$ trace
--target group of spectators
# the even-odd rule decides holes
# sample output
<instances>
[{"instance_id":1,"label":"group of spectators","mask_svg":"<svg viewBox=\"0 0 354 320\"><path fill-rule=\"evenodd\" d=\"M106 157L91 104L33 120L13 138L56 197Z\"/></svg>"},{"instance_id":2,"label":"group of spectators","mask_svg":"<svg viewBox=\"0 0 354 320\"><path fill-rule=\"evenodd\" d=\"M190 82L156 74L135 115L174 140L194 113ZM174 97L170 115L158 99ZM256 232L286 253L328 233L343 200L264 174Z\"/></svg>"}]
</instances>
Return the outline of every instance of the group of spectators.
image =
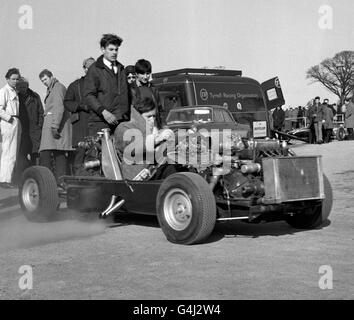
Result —
<instances>
[{"instance_id":1,"label":"group of spectators","mask_svg":"<svg viewBox=\"0 0 354 320\"><path fill-rule=\"evenodd\" d=\"M309 142L318 144L327 143L331 141L334 126L333 122L336 115L342 114L345 120L344 124L348 132L348 139L353 139L354 115L354 105L350 98L346 98L342 110L338 110L337 104L329 104L329 99L324 99L322 103L320 101L320 97L316 96L313 100L312 104L307 107L290 108L284 111L281 105L272 111L273 128L277 131L288 132L294 129L304 127L309 127L310 131Z\"/></svg>"},{"instance_id":2,"label":"group of spectators","mask_svg":"<svg viewBox=\"0 0 354 320\"><path fill-rule=\"evenodd\" d=\"M39 95L30 89L28 80L21 76L19 69L15 68L9 69L5 76L7 84L0 90L0 126L2 145L0 168L0 188L14 188L19 182L21 174L27 166L39 164L48 168L53 172L60 187L60 177L66 174L75 174L82 164L86 151L78 145L87 136L95 135L104 128L109 128L113 135L118 126L124 122L130 121L131 107L134 106L140 116L146 111L155 110L152 129L161 129L162 109L157 90L151 84L151 77L152 67L150 61L143 59L138 60L135 65L125 67L117 60L119 48L123 40L115 34L104 34L100 41L100 47L103 54L95 60L92 56L83 61L84 76L70 84L67 89L60 81L56 79L50 70L45 69L39 73L39 79L47 89L43 106Z\"/></svg>"},{"instance_id":3,"label":"group of spectators","mask_svg":"<svg viewBox=\"0 0 354 320\"><path fill-rule=\"evenodd\" d=\"M21 174L27 166L39 164L48 168L55 175L59 188L61 184L59 177L68 174L78 174L82 165L87 151L78 143L88 136L94 136L104 128L109 128L114 140L118 155L123 156L124 148L130 142L123 140L123 134L129 129L140 129L144 142L150 141L151 148L157 148L161 142L169 139L173 133L167 129L162 129L163 112L157 89L151 85L152 66L148 60L140 59L133 65L125 67L117 60L119 48L123 40L115 34L104 34L100 41L102 55L95 60L92 56L83 61L84 76L70 84L67 89L47 68L39 72L39 79L47 89L43 107L40 96L30 89L28 80L21 76L19 69L15 68L9 69L5 76L7 84L0 90L0 126L2 145L0 164L0 188L14 188L19 182ZM333 118L337 110L329 105L327 98L320 104L320 97L315 97L313 104L307 109L301 107L288 111L292 129L306 124L302 119L308 119L314 142L318 143L329 142L333 126ZM273 127L276 131L284 131L287 116L281 106L272 113ZM347 99L345 103L345 120L349 136L353 137L354 117L354 104ZM134 178L144 166L131 167L127 168L128 178Z\"/></svg>"}]
</instances>

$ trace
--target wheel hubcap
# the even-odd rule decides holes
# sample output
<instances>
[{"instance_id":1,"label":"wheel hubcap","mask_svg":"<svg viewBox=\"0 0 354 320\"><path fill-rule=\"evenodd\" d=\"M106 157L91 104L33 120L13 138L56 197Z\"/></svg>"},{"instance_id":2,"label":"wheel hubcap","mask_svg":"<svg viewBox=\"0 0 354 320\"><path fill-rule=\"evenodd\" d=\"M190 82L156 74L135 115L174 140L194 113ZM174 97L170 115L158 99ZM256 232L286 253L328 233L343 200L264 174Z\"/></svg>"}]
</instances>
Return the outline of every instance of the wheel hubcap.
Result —
<instances>
[{"instance_id":1,"label":"wheel hubcap","mask_svg":"<svg viewBox=\"0 0 354 320\"><path fill-rule=\"evenodd\" d=\"M192 204L190 199L186 192L181 189L176 188L171 190L167 193L165 198L164 205L164 212L165 218L170 227L178 231L181 231L187 228L191 221L192 217Z\"/></svg>"},{"instance_id":2,"label":"wheel hubcap","mask_svg":"<svg viewBox=\"0 0 354 320\"><path fill-rule=\"evenodd\" d=\"M39 204L39 188L37 183L34 179L30 178L28 179L27 179L23 185L22 190L22 197L23 203L27 210L33 212L31 211L35 211L38 208Z\"/></svg>"}]
</instances>

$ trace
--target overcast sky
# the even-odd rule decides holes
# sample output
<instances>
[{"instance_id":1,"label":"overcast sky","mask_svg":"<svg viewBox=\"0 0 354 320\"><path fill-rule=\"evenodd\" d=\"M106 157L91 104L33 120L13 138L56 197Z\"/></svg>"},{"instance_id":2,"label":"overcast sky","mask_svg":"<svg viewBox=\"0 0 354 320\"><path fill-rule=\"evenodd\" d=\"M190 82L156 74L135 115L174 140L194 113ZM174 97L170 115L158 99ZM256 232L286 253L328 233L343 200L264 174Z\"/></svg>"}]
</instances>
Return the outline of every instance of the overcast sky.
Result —
<instances>
[{"instance_id":1,"label":"overcast sky","mask_svg":"<svg viewBox=\"0 0 354 320\"><path fill-rule=\"evenodd\" d=\"M261 82L278 75L282 85L287 106L302 105L315 96L328 97L333 102L337 98L317 84L311 84L305 77L305 73L308 68L343 50L354 50L354 0L250 0L246 1L236 0L63 0L1 0L0 23L0 75L5 83L4 75L9 67L18 67L23 75L29 79L31 87L44 97L45 89L38 79L39 72L44 68L50 69L65 86L82 75L82 59L91 56L97 58L100 54L99 41L102 33L116 33L124 39L119 55L119 59L124 65L133 64L142 57L151 61L155 72L187 67L224 66L228 69L241 69L245 75ZM319 8L327 4L333 11L333 29L324 29L319 26L330 25ZM31 7L33 14L32 29L22 29L31 25L24 17L30 11L22 11L24 4Z\"/></svg>"}]
</instances>

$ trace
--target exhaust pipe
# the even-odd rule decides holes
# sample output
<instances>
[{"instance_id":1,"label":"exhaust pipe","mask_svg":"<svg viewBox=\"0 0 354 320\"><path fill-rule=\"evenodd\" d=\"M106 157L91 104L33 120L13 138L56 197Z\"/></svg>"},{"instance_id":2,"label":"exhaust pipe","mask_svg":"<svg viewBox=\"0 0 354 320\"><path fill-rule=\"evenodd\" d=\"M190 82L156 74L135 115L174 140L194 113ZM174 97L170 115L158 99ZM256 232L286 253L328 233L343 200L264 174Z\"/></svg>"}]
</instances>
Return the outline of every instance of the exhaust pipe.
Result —
<instances>
[{"instance_id":1,"label":"exhaust pipe","mask_svg":"<svg viewBox=\"0 0 354 320\"><path fill-rule=\"evenodd\" d=\"M117 196L113 195L111 199L111 201L107 208L101 213L100 212L99 218L105 218L110 214L122 207L124 205L125 201L126 200L122 199L121 200L117 202Z\"/></svg>"}]
</instances>

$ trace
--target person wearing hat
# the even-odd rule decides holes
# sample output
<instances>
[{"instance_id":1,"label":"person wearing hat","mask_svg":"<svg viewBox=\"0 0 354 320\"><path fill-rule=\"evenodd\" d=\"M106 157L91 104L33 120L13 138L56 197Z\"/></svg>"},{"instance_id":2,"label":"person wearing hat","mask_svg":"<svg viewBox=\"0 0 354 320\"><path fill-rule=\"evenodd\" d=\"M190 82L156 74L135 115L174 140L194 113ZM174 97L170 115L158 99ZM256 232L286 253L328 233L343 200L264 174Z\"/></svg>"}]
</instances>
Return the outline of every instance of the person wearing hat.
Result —
<instances>
[{"instance_id":1,"label":"person wearing hat","mask_svg":"<svg viewBox=\"0 0 354 320\"><path fill-rule=\"evenodd\" d=\"M75 150L71 155L69 162L73 174L75 174L80 167L84 160L85 150L82 148L78 147L78 143L84 139L85 137L89 135L88 126L89 114L90 110L84 98L83 91L86 75L91 65L95 62L94 58L90 57L83 61L83 68L85 75L71 83L68 88L65 97L64 102L64 106L67 111L71 112L71 120L73 133L72 136L72 145Z\"/></svg>"},{"instance_id":2,"label":"person wearing hat","mask_svg":"<svg viewBox=\"0 0 354 320\"><path fill-rule=\"evenodd\" d=\"M131 65L127 65L129 66L126 66L124 70L125 72L128 85L131 85L135 80L136 79L135 66Z\"/></svg>"}]
</instances>

